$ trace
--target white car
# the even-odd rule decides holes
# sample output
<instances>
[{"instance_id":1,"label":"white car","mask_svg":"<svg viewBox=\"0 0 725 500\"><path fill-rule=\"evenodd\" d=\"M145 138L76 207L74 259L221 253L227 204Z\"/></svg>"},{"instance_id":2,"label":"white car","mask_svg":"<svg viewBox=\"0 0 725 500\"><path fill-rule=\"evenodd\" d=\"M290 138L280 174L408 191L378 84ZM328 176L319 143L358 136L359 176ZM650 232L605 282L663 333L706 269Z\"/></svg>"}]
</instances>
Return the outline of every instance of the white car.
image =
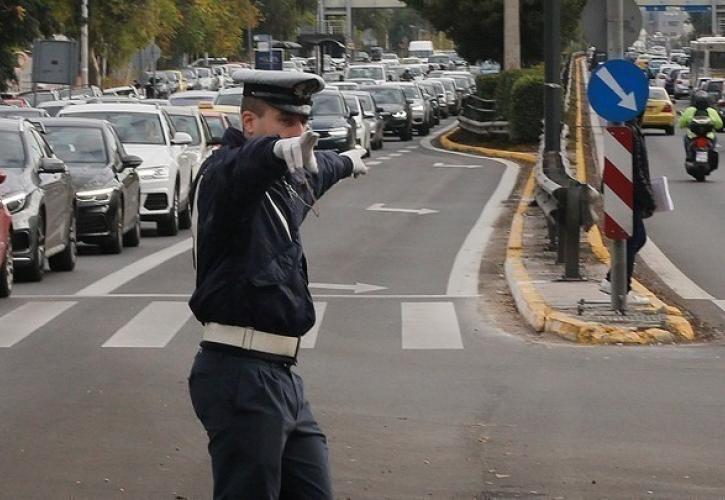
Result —
<instances>
[{"instance_id":1,"label":"white car","mask_svg":"<svg viewBox=\"0 0 725 500\"><path fill-rule=\"evenodd\" d=\"M109 121L114 127L128 154L142 158L143 162L137 169L141 187L141 220L156 222L159 234L171 236L177 234L179 229L188 229L191 225L189 196L192 180L191 156L184 154L193 139L188 133L176 131L167 112L157 107L138 104L88 104L63 109L58 115L102 119Z\"/></svg>"},{"instance_id":2,"label":"white car","mask_svg":"<svg viewBox=\"0 0 725 500\"><path fill-rule=\"evenodd\" d=\"M691 74L689 70L681 71L677 77L674 82L674 92L673 92L675 99L679 99L685 96L689 96L691 92L691 84L690 80Z\"/></svg>"},{"instance_id":3,"label":"white car","mask_svg":"<svg viewBox=\"0 0 725 500\"><path fill-rule=\"evenodd\" d=\"M108 96L122 96L131 97L137 99L143 99L144 96L140 94L138 90L133 86L128 85L126 86L117 87L109 88L103 90L103 95Z\"/></svg>"},{"instance_id":4,"label":"white car","mask_svg":"<svg viewBox=\"0 0 725 500\"><path fill-rule=\"evenodd\" d=\"M348 107L352 113L356 126L356 136L357 144L367 151L365 157L369 157L371 149L371 136L369 124L364 115L363 109L358 97L355 95L343 92L343 96Z\"/></svg>"},{"instance_id":5,"label":"white car","mask_svg":"<svg viewBox=\"0 0 725 500\"><path fill-rule=\"evenodd\" d=\"M212 135L206 121L201 117L198 108L190 106L165 106L164 109L168 114L176 131L188 133L192 140L186 149L182 154L188 158L184 161L188 161L191 165L192 175L192 179L195 178L202 164L212 152L214 144L212 140Z\"/></svg>"},{"instance_id":6,"label":"white car","mask_svg":"<svg viewBox=\"0 0 725 500\"><path fill-rule=\"evenodd\" d=\"M383 64L366 64L364 65L356 65L348 66L345 72L345 80L370 79L374 80L375 84L381 84L385 83L389 80L388 71Z\"/></svg>"}]
</instances>

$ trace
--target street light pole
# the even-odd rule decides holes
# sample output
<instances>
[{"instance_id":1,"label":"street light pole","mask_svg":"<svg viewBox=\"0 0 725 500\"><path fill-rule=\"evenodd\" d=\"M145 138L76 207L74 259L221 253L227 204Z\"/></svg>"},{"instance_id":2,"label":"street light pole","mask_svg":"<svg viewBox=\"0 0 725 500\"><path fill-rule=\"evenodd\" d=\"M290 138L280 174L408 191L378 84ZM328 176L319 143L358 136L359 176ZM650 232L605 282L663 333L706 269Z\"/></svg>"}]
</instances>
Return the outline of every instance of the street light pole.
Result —
<instances>
[{"instance_id":1,"label":"street light pole","mask_svg":"<svg viewBox=\"0 0 725 500\"><path fill-rule=\"evenodd\" d=\"M545 0L544 5L545 33L544 31L545 82L545 152L555 154L558 163L558 154L560 150L561 102L561 86L560 71L561 49L561 0Z\"/></svg>"},{"instance_id":2,"label":"street light pole","mask_svg":"<svg viewBox=\"0 0 725 500\"><path fill-rule=\"evenodd\" d=\"M81 85L84 87L88 86L89 82L89 74L88 65L89 61L88 32L88 0L82 0L81 9Z\"/></svg>"}]
</instances>

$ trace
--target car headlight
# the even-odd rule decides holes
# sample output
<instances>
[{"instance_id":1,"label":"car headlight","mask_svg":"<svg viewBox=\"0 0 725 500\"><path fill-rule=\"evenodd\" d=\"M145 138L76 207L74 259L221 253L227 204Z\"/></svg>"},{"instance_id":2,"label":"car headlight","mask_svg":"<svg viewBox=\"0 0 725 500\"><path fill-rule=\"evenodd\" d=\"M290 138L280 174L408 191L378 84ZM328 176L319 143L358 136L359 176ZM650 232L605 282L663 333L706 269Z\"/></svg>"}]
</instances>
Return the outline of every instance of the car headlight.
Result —
<instances>
[{"instance_id":1,"label":"car headlight","mask_svg":"<svg viewBox=\"0 0 725 500\"><path fill-rule=\"evenodd\" d=\"M328 132L331 137L342 137L347 136L349 130L345 127L337 127L339 128L334 128L329 130Z\"/></svg>"},{"instance_id":2,"label":"car headlight","mask_svg":"<svg viewBox=\"0 0 725 500\"><path fill-rule=\"evenodd\" d=\"M22 210L25 206L27 199L27 193L17 193L2 198L3 203L6 207L10 213L16 213Z\"/></svg>"},{"instance_id":3,"label":"car headlight","mask_svg":"<svg viewBox=\"0 0 725 500\"><path fill-rule=\"evenodd\" d=\"M412 111L415 111L420 112L424 111L424 106L419 104L418 105L414 105L411 107Z\"/></svg>"},{"instance_id":4,"label":"car headlight","mask_svg":"<svg viewBox=\"0 0 725 500\"><path fill-rule=\"evenodd\" d=\"M159 167L151 167L139 169L137 171L140 179L144 180L155 179L168 179L170 172L169 167L165 166L161 166Z\"/></svg>"},{"instance_id":5,"label":"car headlight","mask_svg":"<svg viewBox=\"0 0 725 500\"><path fill-rule=\"evenodd\" d=\"M391 115L395 118L399 118L402 119L407 118L407 113L405 110L401 110L401 111L396 112Z\"/></svg>"},{"instance_id":6,"label":"car headlight","mask_svg":"<svg viewBox=\"0 0 725 500\"><path fill-rule=\"evenodd\" d=\"M80 201L89 202L87 201L104 202L110 201L114 188L103 188L103 189L80 191L76 192L76 198Z\"/></svg>"}]
</instances>

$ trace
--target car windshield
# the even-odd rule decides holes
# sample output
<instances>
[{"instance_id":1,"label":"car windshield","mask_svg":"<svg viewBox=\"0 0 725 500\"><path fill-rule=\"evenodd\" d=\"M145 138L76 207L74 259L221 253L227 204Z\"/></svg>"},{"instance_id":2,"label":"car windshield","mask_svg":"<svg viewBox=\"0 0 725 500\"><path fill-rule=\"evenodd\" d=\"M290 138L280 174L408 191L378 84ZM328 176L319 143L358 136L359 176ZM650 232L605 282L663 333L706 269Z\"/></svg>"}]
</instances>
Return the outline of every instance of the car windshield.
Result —
<instances>
[{"instance_id":1,"label":"car windshield","mask_svg":"<svg viewBox=\"0 0 725 500\"><path fill-rule=\"evenodd\" d=\"M336 115L340 116L343 115L343 104L341 99L337 95L331 94L318 94L313 96L312 111L312 115Z\"/></svg>"},{"instance_id":2,"label":"car windshield","mask_svg":"<svg viewBox=\"0 0 725 500\"><path fill-rule=\"evenodd\" d=\"M0 131L0 168L23 168L25 164L25 154L23 145L18 132L12 132Z\"/></svg>"},{"instance_id":3,"label":"car windshield","mask_svg":"<svg viewBox=\"0 0 725 500\"><path fill-rule=\"evenodd\" d=\"M120 112L88 112L75 115L87 118L94 118L108 121L112 124L120 139L124 144L128 143L133 144L165 144L164 135L159 116L155 114Z\"/></svg>"},{"instance_id":4,"label":"car windshield","mask_svg":"<svg viewBox=\"0 0 725 500\"><path fill-rule=\"evenodd\" d=\"M412 86L403 86L402 88L405 95L407 99L421 99L421 95L419 94L418 89Z\"/></svg>"},{"instance_id":5,"label":"car windshield","mask_svg":"<svg viewBox=\"0 0 725 500\"><path fill-rule=\"evenodd\" d=\"M186 133L190 135L192 139L191 145L195 146L200 144L200 132L197 120L194 116L182 115L170 115L172 123L177 131Z\"/></svg>"},{"instance_id":6,"label":"car windshield","mask_svg":"<svg viewBox=\"0 0 725 500\"><path fill-rule=\"evenodd\" d=\"M707 83L707 87L706 88L708 92L719 92L723 90L723 81L711 81Z\"/></svg>"},{"instance_id":7,"label":"car windshield","mask_svg":"<svg viewBox=\"0 0 725 500\"><path fill-rule=\"evenodd\" d=\"M101 129L85 127L46 127L46 132L45 137L57 155L67 163L101 163L105 164L108 160L105 143Z\"/></svg>"},{"instance_id":8,"label":"car windshield","mask_svg":"<svg viewBox=\"0 0 725 500\"><path fill-rule=\"evenodd\" d=\"M451 59L447 56L431 56L427 59L429 63L434 63L438 64L443 63L448 63Z\"/></svg>"},{"instance_id":9,"label":"car windshield","mask_svg":"<svg viewBox=\"0 0 725 500\"><path fill-rule=\"evenodd\" d=\"M217 137L220 138L224 136L225 130L224 123L222 117L218 116L205 116L204 118L206 121L213 137Z\"/></svg>"},{"instance_id":10,"label":"car windshield","mask_svg":"<svg viewBox=\"0 0 725 500\"><path fill-rule=\"evenodd\" d=\"M455 84L453 81L449 80L441 80L441 82L446 90L453 92L455 91Z\"/></svg>"},{"instance_id":11,"label":"car windshield","mask_svg":"<svg viewBox=\"0 0 725 500\"><path fill-rule=\"evenodd\" d=\"M183 70L182 73L185 78L189 79L193 79L197 78L196 73L192 70Z\"/></svg>"},{"instance_id":12,"label":"car windshield","mask_svg":"<svg viewBox=\"0 0 725 500\"><path fill-rule=\"evenodd\" d=\"M668 95L665 89L658 87L650 87L649 100L668 100Z\"/></svg>"},{"instance_id":13,"label":"car windshield","mask_svg":"<svg viewBox=\"0 0 725 500\"><path fill-rule=\"evenodd\" d=\"M345 96L344 98L348 106L352 111L356 111L359 113L360 111L359 106L357 100L354 96Z\"/></svg>"},{"instance_id":14,"label":"car windshield","mask_svg":"<svg viewBox=\"0 0 725 500\"><path fill-rule=\"evenodd\" d=\"M242 126L241 117L239 113L225 113L225 115L232 126L237 129L241 131L242 130Z\"/></svg>"},{"instance_id":15,"label":"car windshield","mask_svg":"<svg viewBox=\"0 0 725 500\"><path fill-rule=\"evenodd\" d=\"M375 100L378 104L403 104L404 100L405 100L403 92L401 90L392 88L383 88L379 89L370 89L371 94L374 96Z\"/></svg>"},{"instance_id":16,"label":"car windshield","mask_svg":"<svg viewBox=\"0 0 725 500\"><path fill-rule=\"evenodd\" d=\"M36 106L41 103L51 101L57 100L55 96L51 93L37 93L35 94L25 94L20 96L27 100L31 105Z\"/></svg>"},{"instance_id":17,"label":"car windshield","mask_svg":"<svg viewBox=\"0 0 725 500\"><path fill-rule=\"evenodd\" d=\"M228 94L221 94L217 95L214 101L214 105L242 106L242 93L230 93Z\"/></svg>"},{"instance_id":18,"label":"car windshield","mask_svg":"<svg viewBox=\"0 0 725 500\"><path fill-rule=\"evenodd\" d=\"M214 98L213 96L180 97L176 97L175 98L173 94L169 99L171 105L176 106L198 106L199 102L212 102Z\"/></svg>"},{"instance_id":19,"label":"car windshield","mask_svg":"<svg viewBox=\"0 0 725 500\"><path fill-rule=\"evenodd\" d=\"M458 89L462 89L465 90L469 88L469 82L467 78L465 77L454 77L453 79L455 83L455 87Z\"/></svg>"},{"instance_id":20,"label":"car windshield","mask_svg":"<svg viewBox=\"0 0 725 500\"><path fill-rule=\"evenodd\" d=\"M200 78L210 77L211 75L211 73L209 69L205 68L199 68L198 67L197 72Z\"/></svg>"},{"instance_id":21,"label":"car windshield","mask_svg":"<svg viewBox=\"0 0 725 500\"><path fill-rule=\"evenodd\" d=\"M349 67L347 77L349 79L366 78L376 80L384 80L384 76L383 69L379 67Z\"/></svg>"},{"instance_id":22,"label":"car windshield","mask_svg":"<svg viewBox=\"0 0 725 500\"><path fill-rule=\"evenodd\" d=\"M371 97L366 95L362 96L358 96L360 103L364 113L374 113L374 105Z\"/></svg>"}]
</instances>

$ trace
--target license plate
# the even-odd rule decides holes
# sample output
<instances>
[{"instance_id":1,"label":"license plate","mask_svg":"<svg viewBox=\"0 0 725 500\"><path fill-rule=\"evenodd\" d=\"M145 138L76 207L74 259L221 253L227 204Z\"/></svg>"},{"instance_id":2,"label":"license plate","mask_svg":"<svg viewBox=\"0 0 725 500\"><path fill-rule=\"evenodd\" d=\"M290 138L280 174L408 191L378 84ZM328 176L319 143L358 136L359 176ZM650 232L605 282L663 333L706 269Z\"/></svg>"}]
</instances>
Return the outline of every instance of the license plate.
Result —
<instances>
[{"instance_id":1,"label":"license plate","mask_svg":"<svg viewBox=\"0 0 725 500\"><path fill-rule=\"evenodd\" d=\"M699 162L707 162L708 160L708 152L704 151L700 151L696 152L696 161Z\"/></svg>"}]
</instances>

